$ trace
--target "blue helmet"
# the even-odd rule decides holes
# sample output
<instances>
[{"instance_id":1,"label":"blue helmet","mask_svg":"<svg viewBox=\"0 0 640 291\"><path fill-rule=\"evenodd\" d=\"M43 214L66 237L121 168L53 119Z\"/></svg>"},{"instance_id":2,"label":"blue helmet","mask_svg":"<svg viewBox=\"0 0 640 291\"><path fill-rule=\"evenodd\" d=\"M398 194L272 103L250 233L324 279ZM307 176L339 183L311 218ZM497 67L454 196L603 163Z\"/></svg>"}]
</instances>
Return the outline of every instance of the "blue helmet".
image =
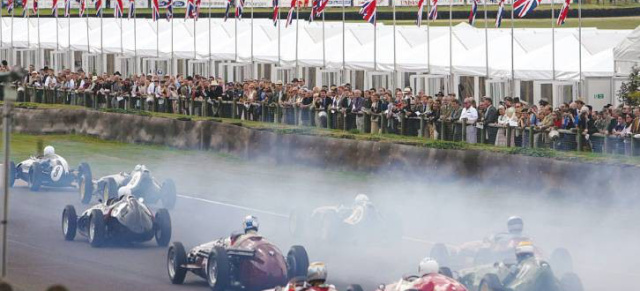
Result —
<instances>
[{"instance_id":1,"label":"blue helmet","mask_svg":"<svg viewBox=\"0 0 640 291\"><path fill-rule=\"evenodd\" d=\"M243 221L243 228L245 232L245 233L249 231L250 230L258 231L259 223L258 218L252 215L248 215L250 216L246 216Z\"/></svg>"}]
</instances>

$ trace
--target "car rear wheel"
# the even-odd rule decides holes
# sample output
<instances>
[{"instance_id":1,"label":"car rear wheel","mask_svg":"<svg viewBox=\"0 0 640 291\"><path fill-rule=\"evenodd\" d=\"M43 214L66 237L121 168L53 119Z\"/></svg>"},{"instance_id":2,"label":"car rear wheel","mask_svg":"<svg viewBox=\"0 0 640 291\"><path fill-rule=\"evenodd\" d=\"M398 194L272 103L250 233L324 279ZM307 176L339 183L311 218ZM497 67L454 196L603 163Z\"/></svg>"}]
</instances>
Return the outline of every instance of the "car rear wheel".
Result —
<instances>
[{"instance_id":1,"label":"car rear wheel","mask_svg":"<svg viewBox=\"0 0 640 291\"><path fill-rule=\"evenodd\" d=\"M93 209L90 214L89 233L89 242L92 247L99 247L103 245L106 236L105 231L106 231L103 212L97 209Z\"/></svg>"},{"instance_id":2,"label":"car rear wheel","mask_svg":"<svg viewBox=\"0 0 640 291\"><path fill-rule=\"evenodd\" d=\"M75 209L72 205L67 205L63 211L62 220L62 229L65 240L70 241L74 240L76 234L77 224L77 217Z\"/></svg>"},{"instance_id":3,"label":"car rear wheel","mask_svg":"<svg viewBox=\"0 0 640 291\"><path fill-rule=\"evenodd\" d=\"M12 161L11 160L9 167L9 187L13 187L16 179L16 167L14 162Z\"/></svg>"},{"instance_id":4,"label":"car rear wheel","mask_svg":"<svg viewBox=\"0 0 640 291\"><path fill-rule=\"evenodd\" d=\"M230 268L229 259L225 249L216 245L211 251L208 258L206 269L207 281L212 290L217 291L222 291L226 290L229 285L230 279Z\"/></svg>"},{"instance_id":5,"label":"car rear wheel","mask_svg":"<svg viewBox=\"0 0 640 291\"><path fill-rule=\"evenodd\" d=\"M81 163L78 168L78 182L80 198L83 204L88 204L91 200L93 192L93 184L92 175L90 167L87 163Z\"/></svg>"},{"instance_id":6,"label":"car rear wheel","mask_svg":"<svg viewBox=\"0 0 640 291\"><path fill-rule=\"evenodd\" d=\"M106 178L105 181L103 189L103 200L105 203L109 201L109 199L116 198L118 197L118 185L114 178Z\"/></svg>"},{"instance_id":7,"label":"car rear wheel","mask_svg":"<svg viewBox=\"0 0 640 291\"><path fill-rule=\"evenodd\" d=\"M357 284L352 284L347 287L346 291L363 291L363 289L361 285Z\"/></svg>"},{"instance_id":8,"label":"car rear wheel","mask_svg":"<svg viewBox=\"0 0 640 291\"><path fill-rule=\"evenodd\" d=\"M174 284L182 284L185 280L187 269L183 267L186 263L186 253L183 245L179 242L174 242L168 251L167 260L168 274L173 285Z\"/></svg>"},{"instance_id":9,"label":"car rear wheel","mask_svg":"<svg viewBox=\"0 0 640 291\"><path fill-rule=\"evenodd\" d=\"M161 196L160 198L162 202L164 207L168 209L173 209L175 206L176 201L177 197L175 184L172 179L168 179L163 182L163 183L161 187Z\"/></svg>"},{"instance_id":10,"label":"car rear wheel","mask_svg":"<svg viewBox=\"0 0 640 291\"><path fill-rule=\"evenodd\" d=\"M172 232L171 220L169 213L166 209L159 209L155 215L155 238L158 245L163 247L168 245L171 238Z\"/></svg>"},{"instance_id":11,"label":"car rear wheel","mask_svg":"<svg viewBox=\"0 0 640 291\"><path fill-rule=\"evenodd\" d=\"M28 185L30 190L33 191L39 191L41 184L41 175L42 171L41 166L38 162L34 162L30 167L29 170L29 174Z\"/></svg>"},{"instance_id":12,"label":"car rear wheel","mask_svg":"<svg viewBox=\"0 0 640 291\"><path fill-rule=\"evenodd\" d=\"M478 286L478 291L503 291L504 289L501 282L500 281L496 274L493 274L489 273L484 276L480 283L479 288Z\"/></svg>"},{"instance_id":13,"label":"car rear wheel","mask_svg":"<svg viewBox=\"0 0 640 291\"><path fill-rule=\"evenodd\" d=\"M572 257L570 253L567 249L563 248L557 248L552 252L550 257L549 262L556 276L560 277L565 274L569 273L573 271L573 262Z\"/></svg>"},{"instance_id":14,"label":"car rear wheel","mask_svg":"<svg viewBox=\"0 0 640 291\"><path fill-rule=\"evenodd\" d=\"M308 267L309 267L309 262L308 255L305 248L302 246L294 245L296 246L292 246L288 253L286 258L287 262L287 266L288 278L291 279L300 276L306 276Z\"/></svg>"}]
</instances>

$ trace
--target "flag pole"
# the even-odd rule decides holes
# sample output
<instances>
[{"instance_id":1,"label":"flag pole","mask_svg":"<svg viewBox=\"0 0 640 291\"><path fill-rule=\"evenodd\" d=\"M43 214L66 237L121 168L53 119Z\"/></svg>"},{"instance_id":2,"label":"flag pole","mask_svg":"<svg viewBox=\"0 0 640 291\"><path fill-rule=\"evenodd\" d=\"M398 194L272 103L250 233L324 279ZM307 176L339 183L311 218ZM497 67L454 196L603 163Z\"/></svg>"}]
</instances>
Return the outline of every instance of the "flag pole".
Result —
<instances>
[{"instance_id":1,"label":"flag pole","mask_svg":"<svg viewBox=\"0 0 640 291\"><path fill-rule=\"evenodd\" d=\"M299 72L298 53L298 49L299 41L298 43L299 31L299 10L300 6L299 2L296 2L296 27L295 46L295 75L298 76Z\"/></svg>"},{"instance_id":2,"label":"flag pole","mask_svg":"<svg viewBox=\"0 0 640 291\"><path fill-rule=\"evenodd\" d=\"M37 43L38 51L38 55L37 59L41 58L40 57L41 44L40 31L40 10L38 6L37 9L36 13L37 19L37 30L38 34ZM34 5L37 5L35 1L34 0Z\"/></svg>"},{"instance_id":3,"label":"flag pole","mask_svg":"<svg viewBox=\"0 0 640 291\"><path fill-rule=\"evenodd\" d=\"M377 71L377 21L374 21L374 31L373 29L374 34L374 38L373 57L373 70L374 72ZM372 0L375 1L377 0Z\"/></svg>"},{"instance_id":4,"label":"flag pole","mask_svg":"<svg viewBox=\"0 0 640 291\"><path fill-rule=\"evenodd\" d=\"M56 11L55 19L56 25L56 51L60 50L59 49L59 31L58 33L59 25L58 15L57 6L57 2L55 7ZM0 22L2 22L1 19ZM2 14L1 12L0 15ZM1 28L0 30L1 32Z\"/></svg>"},{"instance_id":5,"label":"flag pole","mask_svg":"<svg viewBox=\"0 0 640 291\"><path fill-rule=\"evenodd\" d=\"M392 88L396 88L397 68L397 62L396 41L396 9L395 0L390 0L392 1L393 19L393 69L392 84Z\"/></svg>"},{"instance_id":6,"label":"flag pole","mask_svg":"<svg viewBox=\"0 0 640 291\"><path fill-rule=\"evenodd\" d=\"M23 7L23 9L27 9L26 10L27 26L28 44L27 48L31 49L30 48L30 22L28 4L28 0L27 3L26 7Z\"/></svg>"},{"instance_id":7,"label":"flag pole","mask_svg":"<svg viewBox=\"0 0 640 291\"><path fill-rule=\"evenodd\" d=\"M449 81L450 87L450 92L455 92L451 90L454 90L453 85L454 87L453 66L453 48L452 50L453 42L453 32L452 27L453 29L452 16L453 0L449 0L449 50L450 48L449 55L449 71L450 79Z\"/></svg>"},{"instance_id":8,"label":"flag pole","mask_svg":"<svg viewBox=\"0 0 640 291\"><path fill-rule=\"evenodd\" d=\"M254 69L254 5L255 7L254 2L253 0L251 2L251 42L250 47L251 61L252 67L251 74L253 77Z\"/></svg>"},{"instance_id":9,"label":"flag pole","mask_svg":"<svg viewBox=\"0 0 640 291\"><path fill-rule=\"evenodd\" d=\"M67 17L68 21L68 46L67 50L70 51L71 51L71 22L70 18L71 12L71 0L67 0L66 5L69 5ZM69 68L73 70L73 59L72 61L73 56L72 54L68 54L70 55L68 59L69 63ZM65 14L67 10L66 6L65 7Z\"/></svg>"},{"instance_id":10,"label":"flag pole","mask_svg":"<svg viewBox=\"0 0 640 291\"><path fill-rule=\"evenodd\" d=\"M87 53L90 54L90 41L89 34L90 36L89 29L89 19L88 15L89 13L87 9L86 11L86 0L82 0L80 1L85 1L85 12L84 10L86 20L86 24L87 40Z\"/></svg>"},{"instance_id":11,"label":"flag pole","mask_svg":"<svg viewBox=\"0 0 640 291\"><path fill-rule=\"evenodd\" d=\"M14 43L13 40L14 42L13 34L14 36L14 19L15 3L12 3L11 20L11 33L10 31L11 39L11 43L10 45L13 52ZM13 53L11 55L11 59L12 63L14 62Z\"/></svg>"},{"instance_id":12,"label":"flag pole","mask_svg":"<svg viewBox=\"0 0 640 291\"><path fill-rule=\"evenodd\" d=\"M208 42L209 40L208 47L209 47L208 60L210 75L214 75L212 74L211 73L212 61L212 50L211 45L212 47L211 28L211 23L212 1L209 1L208 16Z\"/></svg>"},{"instance_id":13,"label":"flag pole","mask_svg":"<svg viewBox=\"0 0 640 291\"><path fill-rule=\"evenodd\" d=\"M124 11L124 7L121 7L120 25L120 33L121 51L121 55L124 55L124 51L123 36L123 25ZM116 5L118 5L117 2ZM122 6L124 6L123 4Z\"/></svg>"},{"instance_id":14,"label":"flag pole","mask_svg":"<svg viewBox=\"0 0 640 291\"><path fill-rule=\"evenodd\" d=\"M281 66L281 41L280 34L281 30L280 11L280 1L278 1L278 9L277 18L278 38L278 66Z\"/></svg>"},{"instance_id":15,"label":"flag pole","mask_svg":"<svg viewBox=\"0 0 640 291\"><path fill-rule=\"evenodd\" d=\"M515 0L512 0L511 19L511 80L510 84L511 88L511 96L515 98L515 77L514 56L514 7L515 9L514 4Z\"/></svg>"},{"instance_id":16,"label":"flag pole","mask_svg":"<svg viewBox=\"0 0 640 291\"><path fill-rule=\"evenodd\" d=\"M173 75L174 73L174 63L175 59L174 50L174 19L175 17L173 7L172 5L172 10L170 22L171 30L171 73L169 74ZM172 4L173 6L173 1Z\"/></svg>"},{"instance_id":17,"label":"flag pole","mask_svg":"<svg viewBox=\"0 0 640 291\"><path fill-rule=\"evenodd\" d=\"M555 61L555 17L554 0L551 0L551 14L552 34L552 80L556 81Z\"/></svg>"},{"instance_id":18,"label":"flag pole","mask_svg":"<svg viewBox=\"0 0 640 291\"><path fill-rule=\"evenodd\" d=\"M237 32L238 30L238 26L237 24L239 15L238 6L238 1L243 1L241 0L236 0L235 5L236 3L236 11L234 21L234 31L235 51L235 56L234 58L235 62L238 62L238 36Z\"/></svg>"},{"instance_id":19,"label":"flag pole","mask_svg":"<svg viewBox=\"0 0 640 291\"><path fill-rule=\"evenodd\" d=\"M323 9L322 16L322 36L323 54L323 69L326 69L326 48L325 29L325 12Z\"/></svg>"},{"instance_id":20,"label":"flag pole","mask_svg":"<svg viewBox=\"0 0 640 291\"><path fill-rule=\"evenodd\" d=\"M345 53L346 55L346 50L345 46L346 46L345 42L346 38L345 31L345 1L347 0L341 0L342 2L342 66L341 83L345 83L346 67L346 58Z\"/></svg>"},{"instance_id":21,"label":"flag pole","mask_svg":"<svg viewBox=\"0 0 640 291\"><path fill-rule=\"evenodd\" d=\"M104 73L105 71L104 60L104 56L103 37L104 33L103 26L103 17L102 2L100 2L100 8L99 6L100 12L100 33L101 31L100 37L101 35L100 39L101 61L100 60L101 65L101 69Z\"/></svg>"},{"instance_id":22,"label":"flag pole","mask_svg":"<svg viewBox=\"0 0 640 291\"><path fill-rule=\"evenodd\" d=\"M193 37L194 41L193 46L194 52L193 56L194 62L197 58L197 45L196 30L197 26L196 25L196 19L198 18L193 17L193 30L194 32ZM194 7L194 11L197 11L196 7L195 9ZM193 13L197 13L199 12L195 12Z\"/></svg>"},{"instance_id":23,"label":"flag pole","mask_svg":"<svg viewBox=\"0 0 640 291\"><path fill-rule=\"evenodd\" d=\"M428 13L427 26L427 69L429 75L431 73L430 54L430 22L429 15ZM431 2L433 0L428 0L427 3L427 10L429 14Z\"/></svg>"},{"instance_id":24,"label":"flag pole","mask_svg":"<svg viewBox=\"0 0 640 291\"><path fill-rule=\"evenodd\" d=\"M160 16L160 12L161 11L157 11L158 17L156 17L156 56L157 58L161 57L159 55L159 32L160 34L159 28ZM158 6L158 10L159 10L159 4ZM157 12L152 12L155 13ZM153 9L155 9L154 7Z\"/></svg>"},{"instance_id":25,"label":"flag pole","mask_svg":"<svg viewBox=\"0 0 640 291\"><path fill-rule=\"evenodd\" d=\"M136 4L134 1L133 6L134 34L134 59L135 63L134 70L136 75L138 74L139 70L139 62L137 52L137 13Z\"/></svg>"},{"instance_id":26,"label":"flag pole","mask_svg":"<svg viewBox=\"0 0 640 291\"><path fill-rule=\"evenodd\" d=\"M485 79L490 79L489 58L489 54L488 33L488 22L487 1L489 0L483 0L484 11L485 29L485 57L486 75Z\"/></svg>"},{"instance_id":27,"label":"flag pole","mask_svg":"<svg viewBox=\"0 0 640 291\"><path fill-rule=\"evenodd\" d=\"M578 5L579 27L578 31L579 47L579 73L578 94L578 98L582 97L582 86L583 81L582 60L582 48L581 50L582 44L582 15L581 4L582 0L578 0Z\"/></svg>"}]
</instances>

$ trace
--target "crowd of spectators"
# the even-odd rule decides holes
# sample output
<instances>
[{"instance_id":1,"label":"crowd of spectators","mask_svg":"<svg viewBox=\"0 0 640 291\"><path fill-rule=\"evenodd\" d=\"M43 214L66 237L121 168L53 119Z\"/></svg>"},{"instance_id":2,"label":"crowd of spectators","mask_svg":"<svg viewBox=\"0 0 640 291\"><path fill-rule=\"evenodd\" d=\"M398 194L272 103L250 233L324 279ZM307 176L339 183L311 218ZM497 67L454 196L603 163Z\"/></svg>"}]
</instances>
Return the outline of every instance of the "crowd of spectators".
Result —
<instances>
[{"instance_id":1,"label":"crowd of spectators","mask_svg":"<svg viewBox=\"0 0 640 291\"><path fill-rule=\"evenodd\" d=\"M334 115L332 128L343 128L344 122L352 122L360 132L364 132L364 112L370 114L370 131L378 134L384 126L388 132L399 133L399 124L403 118L423 117L427 122L422 136L437 139L442 128L436 125L440 120L449 124L464 122L464 128L452 126L449 131L464 130L466 142L477 143L477 128L497 128L491 141L500 146L513 145L520 132L507 135L507 128L535 128L541 142L548 142L559 129L579 131L587 138L596 133L618 136L628 136L640 133L640 107L622 106L615 108L610 105L596 109L579 99L572 102L559 104L555 108L550 105L547 98L542 98L538 104L530 104L518 98L507 97L495 104L492 97L483 97L478 104L472 97L459 99L454 93L430 96L421 91L416 93L409 87L392 90L385 88L356 89L349 84L335 85L309 88L304 79L297 78L285 83L280 80L274 82L266 79L237 82L225 82L220 78L198 76L140 75L125 77L118 73L95 75L81 71L64 70L57 73L47 67L37 71L32 66L22 83L30 86L61 89L76 92L89 90L98 96L115 95L115 103L121 102L125 96L141 97L135 107L141 107L146 102L156 101L161 111L179 112L177 102L166 102L183 97L200 102L191 108L182 108L184 114L199 114L202 109L215 116L219 111L216 100L237 101L237 116L244 119L259 120L262 113L262 106L278 105L282 108L297 108L316 113L307 118L301 116L282 115L283 122L293 123L291 119L298 119L300 124L308 126L313 118L317 124L325 124L328 112ZM3 62L2 71L9 67ZM384 115L387 124L380 122Z\"/></svg>"}]
</instances>

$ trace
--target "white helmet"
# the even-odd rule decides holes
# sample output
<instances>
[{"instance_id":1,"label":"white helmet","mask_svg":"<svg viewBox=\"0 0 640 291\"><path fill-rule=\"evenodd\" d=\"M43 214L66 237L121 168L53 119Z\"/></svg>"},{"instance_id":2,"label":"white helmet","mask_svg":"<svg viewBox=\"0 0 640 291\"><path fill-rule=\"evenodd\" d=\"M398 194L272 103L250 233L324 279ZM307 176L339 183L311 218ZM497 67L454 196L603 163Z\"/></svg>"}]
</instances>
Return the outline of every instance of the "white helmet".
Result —
<instances>
[{"instance_id":1,"label":"white helmet","mask_svg":"<svg viewBox=\"0 0 640 291\"><path fill-rule=\"evenodd\" d=\"M355 198L354 203L357 205L365 205L369 203L370 201L368 196L364 194L358 194Z\"/></svg>"},{"instance_id":2,"label":"white helmet","mask_svg":"<svg viewBox=\"0 0 640 291\"><path fill-rule=\"evenodd\" d=\"M322 284L323 283L325 282L328 274L328 272L325 264L321 262L314 262L309 265L307 272L307 281L310 283L318 282Z\"/></svg>"},{"instance_id":3,"label":"white helmet","mask_svg":"<svg viewBox=\"0 0 640 291\"><path fill-rule=\"evenodd\" d=\"M253 216L254 215L248 215L250 216L246 216L243 221L243 228L246 234L249 230L251 230L258 231L259 223L257 217Z\"/></svg>"},{"instance_id":4,"label":"white helmet","mask_svg":"<svg viewBox=\"0 0 640 291\"><path fill-rule=\"evenodd\" d=\"M419 264L419 268L418 271L421 276L429 274L434 274L439 272L439 266L438 262L434 259L429 257L425 257Z\"/></svg>"},{"instance_id":5,"label":"white helmet","mask_svg":"<svg viewBox=\"0 0 640 291\"><path fill-rule=\"evenodd\" d=\"M53 146L48 145L48 146L45 147L43 152L45 156L46 155L55 155L55 150Z\"/></svg>"},{"instance_id":6,"label":"white helmet","mask_svg":"<svg viewBox=\"0 0 640 291\"><path fill-rule=\"evenodd\" d=\"M523 230L523 221L521 217L517 216L513 216L508 219L507 225L508 223L508 229L509 233L514 234L521 234Z\"/></svg>"}]
</instances>

